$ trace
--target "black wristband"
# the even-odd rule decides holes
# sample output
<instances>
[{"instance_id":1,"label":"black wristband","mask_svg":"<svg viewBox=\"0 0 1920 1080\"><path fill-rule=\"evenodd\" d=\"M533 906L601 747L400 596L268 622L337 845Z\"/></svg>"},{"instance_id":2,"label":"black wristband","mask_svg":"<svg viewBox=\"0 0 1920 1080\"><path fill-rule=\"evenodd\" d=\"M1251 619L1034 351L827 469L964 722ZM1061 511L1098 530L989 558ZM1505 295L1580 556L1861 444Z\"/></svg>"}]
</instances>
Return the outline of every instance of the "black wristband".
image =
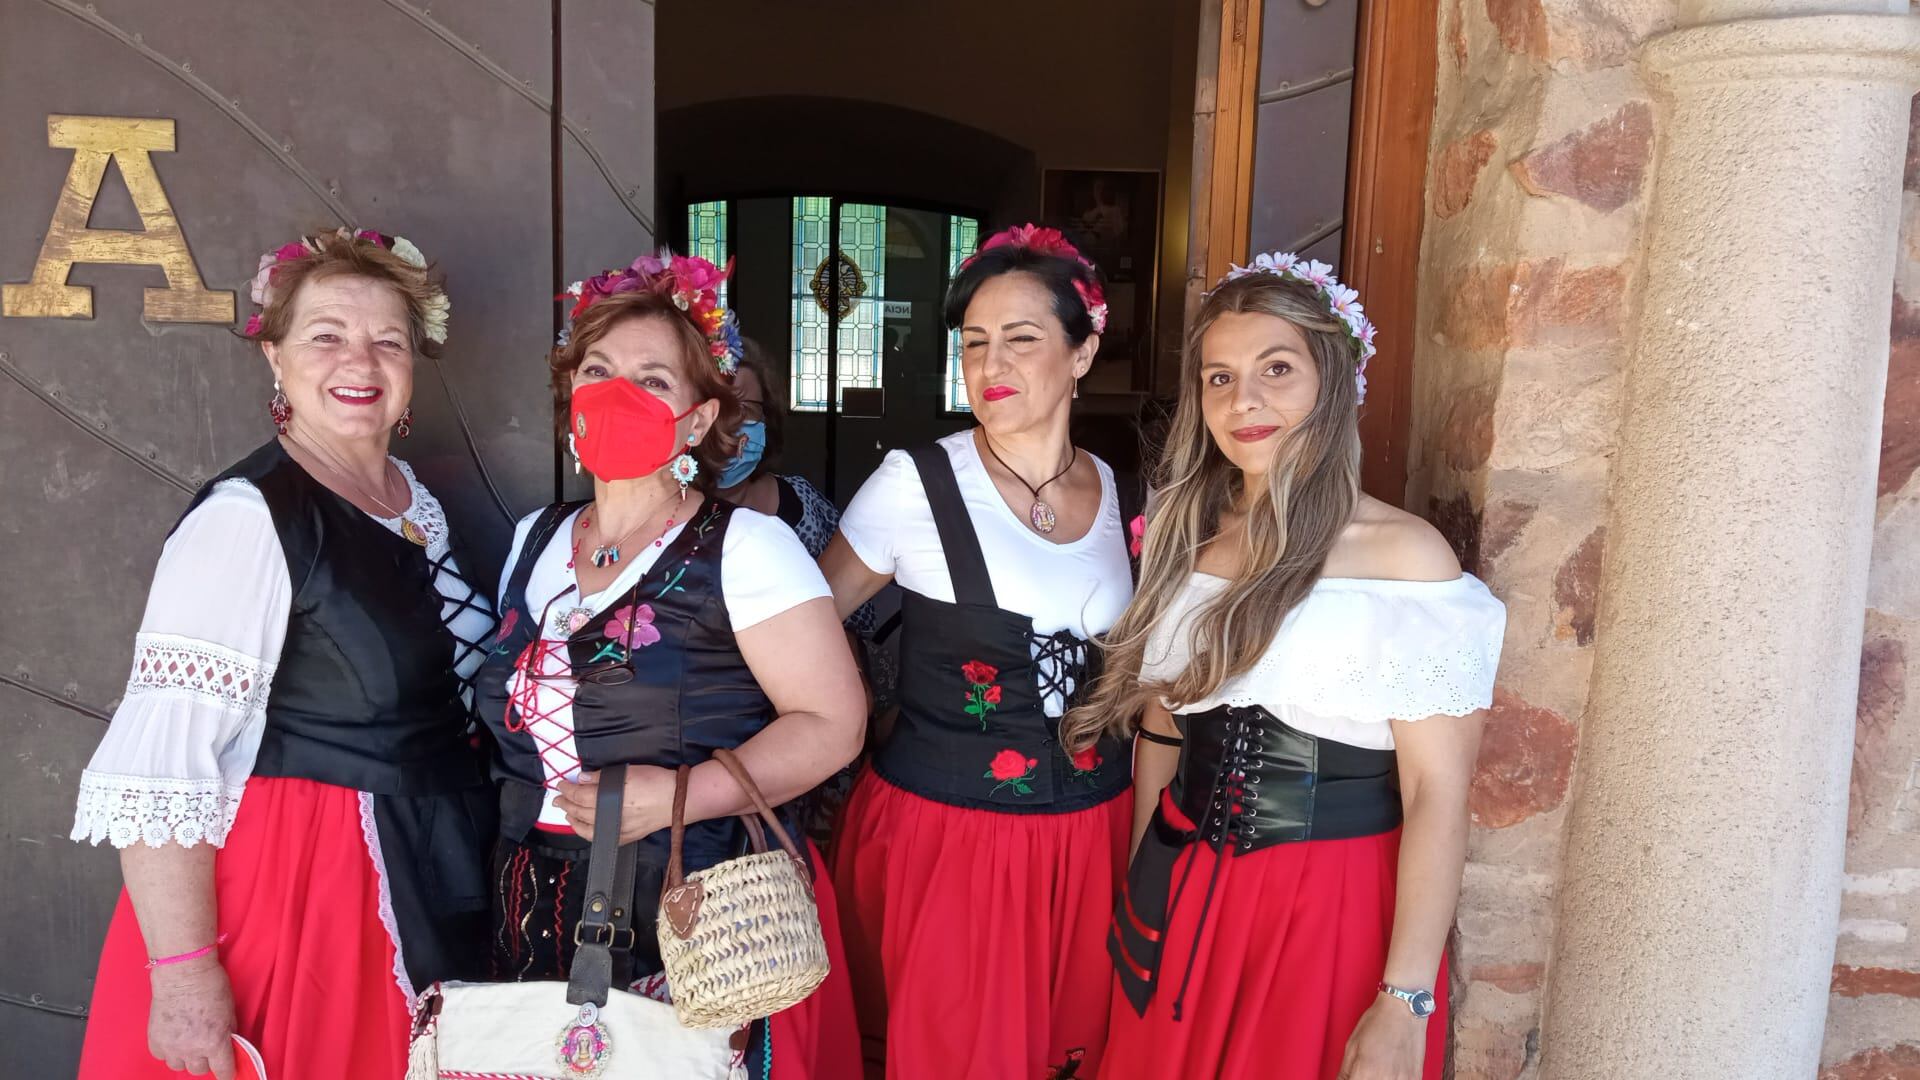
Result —
<instances>
[{"instance_id":1,"label":"black wristband","mask_svg":"<svg viewBox=\"0 0 1920 1080\"><path fill-rule=\"evenodd\" d=\"M1141 727L1136 733L1139 737L1160 745L1178 748L1184 745L1184 739L1160 734Z\"/></svg>"}]
</instances>

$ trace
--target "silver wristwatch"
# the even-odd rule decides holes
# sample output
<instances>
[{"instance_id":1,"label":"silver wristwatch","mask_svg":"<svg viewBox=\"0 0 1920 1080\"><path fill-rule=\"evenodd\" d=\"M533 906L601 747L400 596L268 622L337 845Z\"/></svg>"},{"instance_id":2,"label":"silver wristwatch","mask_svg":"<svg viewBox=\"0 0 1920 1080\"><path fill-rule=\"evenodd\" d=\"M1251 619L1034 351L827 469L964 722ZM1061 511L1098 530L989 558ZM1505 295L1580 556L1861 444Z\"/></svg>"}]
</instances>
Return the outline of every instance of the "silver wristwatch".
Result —
<instances>
[{"instance_id":1,"label":"silver wristwatch","mask_svg":"<svg viewBox=\"0 0 1920 1080\"><path fill-rule=\"evenodd\" d=\"M1380 992L1387 993L1405 1002L1415 1018L1426 1019L1436 1011L1437 1005L1433 994L1426 990L1406 990L1381 982L1378 988Z\"/></svg>"}]
</instances>

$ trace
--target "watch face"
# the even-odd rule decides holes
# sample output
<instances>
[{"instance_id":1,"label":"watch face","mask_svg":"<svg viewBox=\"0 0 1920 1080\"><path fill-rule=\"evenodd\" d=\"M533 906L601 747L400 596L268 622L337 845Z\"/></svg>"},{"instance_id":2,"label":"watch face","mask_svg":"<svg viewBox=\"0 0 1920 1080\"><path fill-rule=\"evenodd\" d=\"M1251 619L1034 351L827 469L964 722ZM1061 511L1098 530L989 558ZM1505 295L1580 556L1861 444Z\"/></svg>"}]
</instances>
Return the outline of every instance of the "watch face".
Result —
<instances>
[{"instance_id":1,"label":"watch face","mask_svg":"<svg viewBox=\"0 0 1920 1080\"><path fill-rule=\"evenodd\" d=\"M1414 993L1408 1003L1415 1016L1422 1018L1431 1016L1436 1010L1437 1006L1434 996L1428 991L1422 990Z\"/></svg>"}]
</instances>

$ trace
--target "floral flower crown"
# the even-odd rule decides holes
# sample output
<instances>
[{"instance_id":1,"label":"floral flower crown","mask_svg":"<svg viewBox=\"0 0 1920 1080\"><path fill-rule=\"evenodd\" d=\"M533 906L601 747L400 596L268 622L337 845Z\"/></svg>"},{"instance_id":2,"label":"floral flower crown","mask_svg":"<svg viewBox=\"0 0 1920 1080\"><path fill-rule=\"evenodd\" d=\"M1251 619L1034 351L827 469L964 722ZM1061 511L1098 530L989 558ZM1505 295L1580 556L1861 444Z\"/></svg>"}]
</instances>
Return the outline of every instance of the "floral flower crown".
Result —
<instances>
[{"instance_id":1,"label":"floral flower crown","mask_svg":"<svg viewBox=\"0 0 1920 1080\"><path fill-rule=\"evenodd\" d=\"M263 310L250 315L244 331L249 337L259 333L263 324L263 313L273 297L273 280L280 265L305 259L322 251L324 234L316 234L282 246L261 256L250 289L251 300ZM334 231L333 236L343 240L367 242L388 250L412 267L425 271L428 265L425 256L414 244L402 237L385 235L369 229L352 230L342 226ZM438 345L446 341L451 304L444 291L436 288L422 311L423 335Z\"/></svg>"},{"instance_id":2,"label":"floral flower crown","mask_svg":"<svg viewBox=\"0 0 1920 1080\"><path fill-rule=\"evenodd\" d=\"M1074 286L1089 314L1095 335L1103 334L1107 323L1108 309L1103 289L1099 284L1097 270L1059 230L1029 223L1003 230L989 237L974 254L962 264L970 263L982 253L998 247L1010 246L1045 255L1055 255L1074 259L1088 270L1087 280L1075 278Z\"/></svg>"},{"instance_id":3,"label":"floral flower crown","mask_svg":"<svg viewBox=\"0 0 1920 1080\"><path fill-rule=\"evenodd\" d=\"M658 254L638 257L627 268L615 268L571 285L555 299L570 298L576 300L556 341L562 348L570 341L573 323L598 300L625 293L647 291L668 298L703 335L718 369L731 377L745 351L735 315L719 305L717 289L733 274L732 258L723 270L702 257L676 255L664 247Z\"/></svg>"},{"instance_id":4,"label":"floral flower crown","mask_svg":"<svg viewBox=\"0 0 1920 1080\"><path fill-rule=\"evenodd\" d=\"M1285 280L1311 285L1336 319L1342 323L1358 354L1356 384L1360 401L1364 402L1367 386L1365 373L1368 362L1377 352L1374 343L1376 328L1366 317L1356 291L1340 283L1334 276L1332 267L1316 260L1302 260L1297 254L1276 252L1258 254L1249 266L1235 266L1215 285L1215 290L1226 283L1252 274L1265 274Z\"/></svg>"}]
</instances>

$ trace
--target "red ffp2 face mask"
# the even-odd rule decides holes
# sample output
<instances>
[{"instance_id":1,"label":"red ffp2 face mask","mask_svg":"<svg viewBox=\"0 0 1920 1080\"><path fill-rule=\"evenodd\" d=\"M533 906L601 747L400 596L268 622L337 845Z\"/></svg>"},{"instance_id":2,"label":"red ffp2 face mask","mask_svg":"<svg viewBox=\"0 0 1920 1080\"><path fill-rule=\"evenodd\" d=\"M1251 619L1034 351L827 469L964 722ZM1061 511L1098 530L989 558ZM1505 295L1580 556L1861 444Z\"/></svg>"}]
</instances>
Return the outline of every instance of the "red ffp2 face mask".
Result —
<instances>
[{"instance_id":1,"label":"red ffp2 face mask","mask_svg":"<svg viewBox=\"0 0 1920 1080\"><path fill-rule=\"evenodd\" d=\"M574 450L584 468L603 481L635 479L653 473L671 461L679 447L676 424L698 406L676 416L666 402L624 378L613 378L578 387L572 393L570 427Z\"/></svg>"}]
</instances>

